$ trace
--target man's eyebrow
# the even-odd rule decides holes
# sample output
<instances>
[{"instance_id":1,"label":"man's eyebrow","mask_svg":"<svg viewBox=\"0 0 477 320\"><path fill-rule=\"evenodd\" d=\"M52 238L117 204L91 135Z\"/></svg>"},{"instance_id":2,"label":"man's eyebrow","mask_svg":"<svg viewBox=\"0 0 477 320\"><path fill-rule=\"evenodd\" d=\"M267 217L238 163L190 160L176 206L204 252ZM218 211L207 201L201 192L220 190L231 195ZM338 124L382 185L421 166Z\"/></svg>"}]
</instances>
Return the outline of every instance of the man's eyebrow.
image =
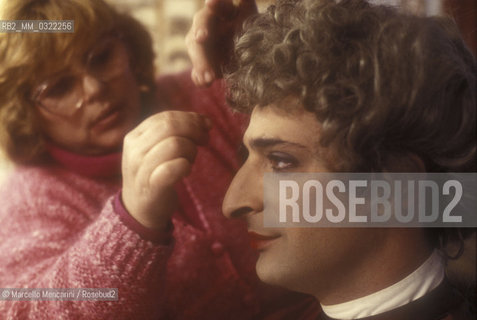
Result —
<instances>
[{"instance_id":1,"label":"man's eyebrow","mask_svg":"<svg viewBox=\"0 0 477 320\"><path fill-rule=\"evenodd\" d=\"M306 147L298 143L283 140L274 138L255 138L250 140L249 144L251 149L263 149L269 147L280 145L290 146L307 149L306 148Z\"/></svg>"}]
</instances>

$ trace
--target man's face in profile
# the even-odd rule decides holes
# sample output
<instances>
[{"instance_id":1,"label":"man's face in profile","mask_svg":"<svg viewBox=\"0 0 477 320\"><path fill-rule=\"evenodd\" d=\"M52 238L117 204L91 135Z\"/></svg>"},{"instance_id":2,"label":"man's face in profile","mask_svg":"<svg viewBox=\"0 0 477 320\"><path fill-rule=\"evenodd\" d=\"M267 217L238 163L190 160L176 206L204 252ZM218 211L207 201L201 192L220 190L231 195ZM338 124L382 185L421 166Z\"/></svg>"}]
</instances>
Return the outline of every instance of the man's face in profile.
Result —
<instances>
[{"instance_id":1,"label":"man's face in profile","mask_svg":"<svg viewBox=\"0 0 477 320\"><path fill-rule=\"evenodd\" d=\"M323 291L347 285L353 277L363 273L363 261L374 259L386 239L384 229L342 228L264 228L263 217L263 177L265 172L328 172L325 161L320 158L318 150L320 130L320 124L313 113L307 111L294 99L287 99L278 106L273 104L265 107L256 107L251 116L251 120L243 139L243 143L248 151L248 157L234 179L227 193L223 206L224 214L228 217L243 217L247 221L252 245L260 252L256 267L258 275L262 281L309 293L316 293L318 288L323 288ZM326 303L326 299L321 299L322 303Z\"/></svg>"}]
</instances>

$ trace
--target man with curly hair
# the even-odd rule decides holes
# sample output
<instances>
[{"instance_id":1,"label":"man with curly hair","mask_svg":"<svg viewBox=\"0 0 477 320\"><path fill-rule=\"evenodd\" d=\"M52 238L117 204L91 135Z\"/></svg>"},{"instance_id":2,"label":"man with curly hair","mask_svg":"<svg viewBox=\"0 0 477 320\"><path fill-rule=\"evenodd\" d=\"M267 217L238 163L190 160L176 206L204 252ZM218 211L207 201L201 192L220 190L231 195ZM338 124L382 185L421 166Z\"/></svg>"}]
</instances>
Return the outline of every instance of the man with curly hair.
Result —
<instances>
[{"instance_id":1,"label":"man with curly hair","mask_svg":"<svg viewBox=\"0 0 477 320\"><path fill-rule=\"evenodd\" d=\"M323 1L279 0L276 5L246 22L243 33L236 42L234 63L226 77L230 89L229 99L234 108L251 114L251 119L243 140L248 156L230 186L223 205L226 217L246 219L251 236L260 251L256 269L261 281L314 295L322 305L324 319L382 319L391 320L414 319L473 319L465 300L445 276L446 255L443 244L464 237L475 230L406 228L264 228L263 175L267 172L476 172L476 61L464 43L454 23L446 18L413 16L385 6L373 6L363 0Z\"/></svg>"}]
</instances>

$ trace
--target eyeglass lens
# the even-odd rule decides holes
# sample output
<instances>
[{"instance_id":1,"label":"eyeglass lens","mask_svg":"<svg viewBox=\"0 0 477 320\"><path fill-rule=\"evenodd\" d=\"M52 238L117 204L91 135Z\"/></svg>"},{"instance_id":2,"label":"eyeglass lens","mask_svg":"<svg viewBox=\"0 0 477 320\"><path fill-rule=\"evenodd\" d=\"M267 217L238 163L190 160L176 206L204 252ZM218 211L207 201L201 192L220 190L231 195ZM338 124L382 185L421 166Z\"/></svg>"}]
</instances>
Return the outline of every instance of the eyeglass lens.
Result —
<instances>
[{"instance_id":1,"label":"eyeglass lens","mask_svg":"<svg viewBox=\"0 0 477 320\"><path fill-rule=\"evenodd\" d=\"M62 74L47 81L39 87L39 93L36 97L37 101L44 107L53 112L58 112L70 114L74 111L83 97L82 86L83 74ZM89 74L95 77L102 82L106 82L123 74L129 67L128 54L123 44L117 39L110 39L99 44L88 54L85 71Z\"/></svg>"}]
</instances>

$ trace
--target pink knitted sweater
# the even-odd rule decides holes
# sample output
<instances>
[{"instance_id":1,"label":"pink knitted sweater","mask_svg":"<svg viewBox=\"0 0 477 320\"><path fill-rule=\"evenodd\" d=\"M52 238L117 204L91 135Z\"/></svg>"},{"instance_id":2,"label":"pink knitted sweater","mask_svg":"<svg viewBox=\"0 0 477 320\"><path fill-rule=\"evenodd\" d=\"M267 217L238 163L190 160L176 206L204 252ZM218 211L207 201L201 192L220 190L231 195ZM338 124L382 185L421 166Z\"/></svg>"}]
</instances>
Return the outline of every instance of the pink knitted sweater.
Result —
<instances>
[{"instance_id":1,"label":"pink knitted sweater","mask_svg":"<svg viewBox=\"0 0 477 320\"><path fill-rule=\"evenodd\" d=\"M49 166L39 167L18 167L0 191L0 288L118 288L119 301L0 301L0 319L220 319L294 319L300 314L304 317L314 317L318 313L314 299L264 286L257 279L254 268L256 256L249 246L244 227L235 221L227 221L220 212L221 202L236 166L235 153L241 137L244 120L231 113L225 105L221 84L217 83L211 89L196 89L185 74L177 77L165 77L159 81L159 98L164 104L177 109L189 110L207 114L215 121L208 146L200 150L191 174L177 187L181 207L173 216L174 229L171 234L157 233L138 224L123 207L120 200L119 154L95 158L82 157L53 148L49 151L56 161Z\"/></svg>"}]
</instances>

